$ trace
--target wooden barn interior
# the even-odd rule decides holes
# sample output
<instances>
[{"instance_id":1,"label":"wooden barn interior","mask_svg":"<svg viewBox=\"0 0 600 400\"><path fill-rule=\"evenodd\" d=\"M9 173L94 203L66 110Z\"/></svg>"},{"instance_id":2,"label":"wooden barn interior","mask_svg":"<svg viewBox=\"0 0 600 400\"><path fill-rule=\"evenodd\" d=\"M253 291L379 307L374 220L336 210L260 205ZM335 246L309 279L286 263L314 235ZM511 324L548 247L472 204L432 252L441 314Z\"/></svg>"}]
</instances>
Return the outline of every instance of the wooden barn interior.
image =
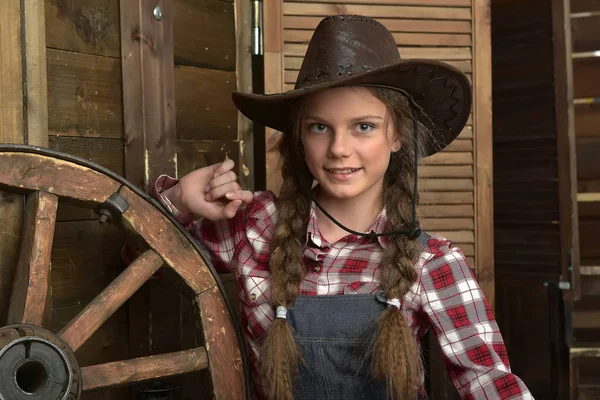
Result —
<instances>
[{"instance_id":1,"label":"wooden barn interior","mask_svg":"<svg viewBox=\"0 0 600 400\"><path fill-rule=\"evenodd\" d=\"M466 128L447 150L425 160L420 170L421 221L425 230L445 235L464 251L494 311L506 342L513 371L523 379L536 399L600 399L600 248L594 238L600 224L600 79L600 0L293 0L11 0L0 8L0 144L26 144L90 160L144 191L161 173L180 177L193 170L229 158L234 160L241 185L252 190L278 190L281 183L275 146L281 134L254 124L238 113L231 100L231 90L271 93L292 89L311 35L321 17L333 14L360 14L376 18L392 31L402 57L435 59L447 62L466 72L473 85L474 108ZM44 327L57 334L125 270L120 252L129 234L121 225L100 223L97 211L59 201L54 230ZM118 369L120 361L190 349L199 342L193 304L164 274L156 273L74 353L80 367L106 365ZM148 388L163 388L163 399L230 398L213 389L210 372L202 370L155 380L160 386L132 377L97 387L83 382L85 400L155 399ZM9 307L18 287L16 271L24 229L25 197L18 189L2 186L0 204L0 329L11 322ZM432 334L424 344L429 395L433 400L458 399ZM236 311L239 304L235 286L230 276L221 276Z\"/></svg>"}]
</instances>

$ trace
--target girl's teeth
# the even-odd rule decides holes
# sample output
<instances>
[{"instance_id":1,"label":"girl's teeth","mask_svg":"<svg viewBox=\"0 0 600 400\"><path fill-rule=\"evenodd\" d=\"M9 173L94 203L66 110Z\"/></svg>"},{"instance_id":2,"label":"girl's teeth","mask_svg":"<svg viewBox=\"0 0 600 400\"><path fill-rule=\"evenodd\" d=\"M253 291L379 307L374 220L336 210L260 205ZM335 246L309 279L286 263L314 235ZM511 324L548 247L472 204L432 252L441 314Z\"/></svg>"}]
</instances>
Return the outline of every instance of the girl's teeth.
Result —
<instances>
[{"instance_id":1,"label":"girl's teeth","mask_svg":"<svg viewBox=\"0 0 600 400\"><path fill-rule=\"evenodd\" d=\"M348 174L353 172L357 170L355 169L350 169L336 170L332 169L328 171L338 174Z\"/></svg>"}]
</instances>

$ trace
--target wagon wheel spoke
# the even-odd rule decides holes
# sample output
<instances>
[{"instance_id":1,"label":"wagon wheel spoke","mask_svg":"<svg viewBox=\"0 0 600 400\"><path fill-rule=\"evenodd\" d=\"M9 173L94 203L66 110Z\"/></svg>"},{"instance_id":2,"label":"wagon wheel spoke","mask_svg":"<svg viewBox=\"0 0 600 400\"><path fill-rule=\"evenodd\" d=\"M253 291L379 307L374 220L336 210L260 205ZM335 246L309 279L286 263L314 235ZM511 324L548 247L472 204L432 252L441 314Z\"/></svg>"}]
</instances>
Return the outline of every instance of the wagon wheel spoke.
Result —
<instances>
[{"instance_id":1,"label":"wagon wheel spoke","mask_svg":"<svg viewBox=\"0 0 600 400\"><path fill-rule=\"evenodd\" d=\"M131 264L97 296L71 321L59 332L59 336L75 351L129 298L163 265L163 259L153 250L147 250Z\"/></svg>"},{"instance_id":2,"label":"wagon wheel spoke","mask_svg":"<svg viewBox=\"0 0 600 400\"><path fill-rule=\"evenodd\" d=\"M206 350L203 346L193 349L165 354L143 357L122 361L112 362L104 364L85 367L81 369L82 373L83 391L101 388L105 388L172 376L187 373L204 369L208 367L208 359Z\"/></svg>"},{"instance_id":3,"label":"wagon wheel spoke","mask_svg":"<svg viewBox=\"0 0 600 400\"><path fill-rule=\"evenodd\" d=\"M23 234L17 266L15 274L8 315L8 324L29 324L41 326L48 322L51 309L50 301L50 264L51 254L56 218L58 199L55 195L45 192L36 191L27 196L24 218Z\"/></svg>"}]
</instances>

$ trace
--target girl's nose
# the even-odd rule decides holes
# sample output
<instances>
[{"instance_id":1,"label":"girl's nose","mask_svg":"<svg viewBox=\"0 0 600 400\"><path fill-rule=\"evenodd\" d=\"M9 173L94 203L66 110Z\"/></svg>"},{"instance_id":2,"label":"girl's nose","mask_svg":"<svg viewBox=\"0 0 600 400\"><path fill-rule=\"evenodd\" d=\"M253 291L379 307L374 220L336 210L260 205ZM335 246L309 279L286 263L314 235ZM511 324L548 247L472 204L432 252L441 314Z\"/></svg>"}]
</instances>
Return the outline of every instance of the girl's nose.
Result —
<instances>
[{"instance_id":1,"label":"girl's nose","mask_svg":"<svg viewBox=\"0 0 600 400\"><path fill-rule=\"evenodd\" d=\"M347 134L341 133L336 133L340 131L337 131L331 135L331 139L329 148L329 152L330 156L335 157L346 157L350 155L351 151L351 147L349 139Z\"/></svg>"}]
</instances>

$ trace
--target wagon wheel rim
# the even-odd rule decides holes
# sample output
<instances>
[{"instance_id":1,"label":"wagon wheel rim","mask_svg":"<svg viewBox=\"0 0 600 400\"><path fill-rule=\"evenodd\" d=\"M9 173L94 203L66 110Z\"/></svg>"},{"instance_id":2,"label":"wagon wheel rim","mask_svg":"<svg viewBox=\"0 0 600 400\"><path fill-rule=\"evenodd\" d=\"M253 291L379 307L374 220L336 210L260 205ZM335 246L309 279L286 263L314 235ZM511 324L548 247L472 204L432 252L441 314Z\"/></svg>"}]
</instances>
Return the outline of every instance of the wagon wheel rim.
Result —
<instances>
[{"instance_id":1,"label":"wagon wheel rim","mask_svg":"<svg viewBox=\"0 0 600 400\"><path fill-rule=\"evenodd\" d=\"M61 399L78 398L82 391L131 383L173 375L204 369L221 354L210 355L209 345L216 349L218 342L226 338L224 330L212 332L205 324L223 317L216 314L227 312L234 329L241 363L243 384L246 398L250 398L250 369L242 329L222 282L202 247L180 224L155 201L123 178L97 164L77 157L38 147L25 145L0 145L0 170L10 171L0 178L0 187L27 192L24 228L13 288L23 288L11 295L8 317L9 326L0 327L0 358L25 344L39 348L56 358L57 365L64 361L69 379L68 385L71 394L65 392ZM88 208L95 208L101 215L101 219L110 218L143 238L149 248L127 267L56 335L42 328L48 318L47 298L49 294L50 256L53 240L43 240L46 235L54 233L59 197L86 203ZM83 343L163 265L167 265L184 280L191 291L202 319L205 347L80 368L73 354ZM144 230L145 219L158 217L168 233L163 236ZM48 184L47 173L49 167L63 171L68 182L53 186ZM168 362L169 368L160 367L162 375L156 376L157 371L148 368L140 375L132 372L152 362ZM68 191L89 183L86 178L98 179L99 187L91 187L84 193ZM168 241L179 243L187 260L170 250ZM11 169L16 160L32 162L26 170ZM116 368L121 374L131 372L132 376L119 377L105 373ZM44 371L31 364L26 371L37 370L39 386ZM190 260L201 263L197 270L186 268ZM213 363L219 368L223 369L223 361ZM68 172L75 173L75 178L70 181ZM77 177L86 179L77 182Z\"/></svg>"}]
</instances>

